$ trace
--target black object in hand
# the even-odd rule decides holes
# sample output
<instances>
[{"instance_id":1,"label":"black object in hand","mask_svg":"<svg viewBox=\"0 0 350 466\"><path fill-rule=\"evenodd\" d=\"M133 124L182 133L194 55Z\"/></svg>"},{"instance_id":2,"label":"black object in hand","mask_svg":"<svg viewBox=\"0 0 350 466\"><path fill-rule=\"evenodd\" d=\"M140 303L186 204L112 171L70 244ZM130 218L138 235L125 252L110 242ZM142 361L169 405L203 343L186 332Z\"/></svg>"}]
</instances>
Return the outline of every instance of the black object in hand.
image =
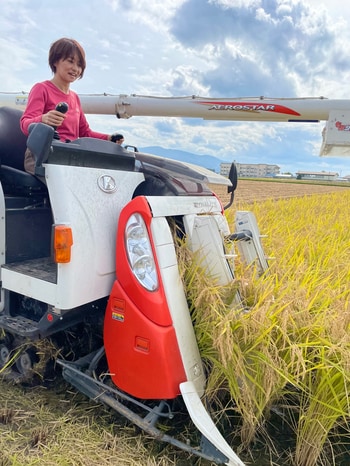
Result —
<instances>
[{"instance_id":1,"label":"black object in hand","mask_svg":"<svg viewBox=\"0 0 350 466\"><path fill-rule=\"evenodd\" d=\"M68 104L65 102L61 102L57 104L55 110L63 114L65 114L68 110Z\"/></svg>"},{"instance_id":2,"label":"black object in hand","mask_svg":"<svg viewBox=\"0 0 350 466\"><path fill-rule=\"evenodd\" d=\"M65 102L61 102L56 105L55 110L63 114L65 114L68 110L68 104ZM60 139L58 132L56 130L57 127L54 127L55 130L54 135L54 139L60 140L58 139Z\"/></svg>"}]
</instances>

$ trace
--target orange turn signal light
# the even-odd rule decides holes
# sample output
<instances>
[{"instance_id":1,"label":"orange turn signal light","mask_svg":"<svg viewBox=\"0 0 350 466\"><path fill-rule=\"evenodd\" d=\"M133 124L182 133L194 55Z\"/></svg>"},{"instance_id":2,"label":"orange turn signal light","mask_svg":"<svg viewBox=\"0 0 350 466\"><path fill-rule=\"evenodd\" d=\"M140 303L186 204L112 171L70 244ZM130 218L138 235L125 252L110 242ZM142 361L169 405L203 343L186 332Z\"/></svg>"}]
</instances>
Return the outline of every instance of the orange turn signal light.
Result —
<instances>
[{"instance_id":1,"label":"orange turn signal light","mask_svg":"<svg viewBox=\"0 0 350 466\"><path fill-rule=\"evenodd\" d=\"M67 226L63 225L55 225L54 228L53 249L55 263L66 263L70 262L71 258L71 247L73 244L73 237L71 228Z\"/></svg>"}]
</instances>

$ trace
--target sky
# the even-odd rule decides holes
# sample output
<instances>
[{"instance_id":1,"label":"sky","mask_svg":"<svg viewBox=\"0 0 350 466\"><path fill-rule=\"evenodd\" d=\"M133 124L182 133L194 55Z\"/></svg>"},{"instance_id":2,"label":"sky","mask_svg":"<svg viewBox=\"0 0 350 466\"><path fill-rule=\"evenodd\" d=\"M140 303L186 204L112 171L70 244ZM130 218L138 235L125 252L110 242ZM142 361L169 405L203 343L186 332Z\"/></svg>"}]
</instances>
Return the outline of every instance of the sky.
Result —
<instances>
[{"instance_id":1,"label":"sky","mask_svg":"<svg viewBox=\"0 0 350 466\"><path fill-rule=\"evenodd\" d=\"M350 78L350 3L343 0L86 0L59 0L0 0L0 92L29 92L33 84L53 77L47 61L50 44L61 37L76 38L86 50L87 66L83 78L71 86L79 94L134 94L170 97L197 95L210 98L265 97L326 97L330 99L348 99ZM113 116L87 115L91 129L108 133L123 132L126 143L140 147L158 146L186 151L200 155L212 155L225 162L278 164L282 173L302 171L335 171L341 176L350 175L350 157L319 157L324 123L290 123L214 121L169 117L135 117L120 120Z\"/></svg>"}]
</instances>

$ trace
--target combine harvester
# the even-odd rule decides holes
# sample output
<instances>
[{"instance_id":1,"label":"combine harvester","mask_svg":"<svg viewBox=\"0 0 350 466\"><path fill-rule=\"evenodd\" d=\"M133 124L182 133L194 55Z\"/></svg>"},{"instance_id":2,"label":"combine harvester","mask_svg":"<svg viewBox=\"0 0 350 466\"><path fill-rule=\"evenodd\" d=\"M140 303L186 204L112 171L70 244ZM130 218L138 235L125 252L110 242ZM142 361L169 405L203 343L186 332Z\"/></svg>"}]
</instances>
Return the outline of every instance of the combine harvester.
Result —
<instances>
[{"instance_id":1,"label":"combine harvester","mask_svg":"<svg viewBox=\"0 0 350 466\"><path fill-rule=\"evenodd\" d=\"M63 377L86 396L112 408L158 440L167 442L189 453L220 464L244 466L218 430L202 403L206 379L179 269L176 244L180 235L208 273L221 285L228 285L235 279L232 255L234 243L243 261L256 264L262 273L269 267L260 242L260 232L252 212L236 212L235 232L230 231L220 202L207 185L227 185L232 203L238 175L233 164L229 179L199 167L140 152L135 148L125 148L107 141L85 138L67 143L55 139L55 129L41 123L32 126L28 139L20 132L19 119L26 104L27 94L1 94L0 98L0 267L1 277L0 330L0 368L7 378L17 381L31 380L41 368L43 378L50 362L45 360L40 344L47 339L59 349ZM343 103L324 99L237 99L163 98L136 96L81 96L81 102L85 113L114 114L119 118L141 115L268 121L312 121L331 118L323 149L331 153L335 139L344 147L340 134L345 134L338 122L346 128L348 113ZM158 429L158 421L173 420L173 404L180 396L202 439L197 446L182 441ZM30 148L36 159L36 175L45 177L46 185L22 169L26 146ZM239 309L243 307L238 293L231 304Z\"/></svg>"}]
</instances>

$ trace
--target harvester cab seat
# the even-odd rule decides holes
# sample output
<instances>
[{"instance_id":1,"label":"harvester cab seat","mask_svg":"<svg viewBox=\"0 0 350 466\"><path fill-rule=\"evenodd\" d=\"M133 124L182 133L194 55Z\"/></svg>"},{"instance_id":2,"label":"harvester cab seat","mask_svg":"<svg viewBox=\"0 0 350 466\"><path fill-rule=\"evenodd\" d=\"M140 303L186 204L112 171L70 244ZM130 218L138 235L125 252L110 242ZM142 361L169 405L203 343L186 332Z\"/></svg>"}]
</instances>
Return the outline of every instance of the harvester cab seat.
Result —
<instances>
[{"instance_id":1,"label":"harvester cab seat","mask_svg":"<svg viewBox=\"0 0 350 466\"><path fill-rule=\"evenodd\" d=\"M22 195L29 196L46 193L47 189L44 183L34 176L28 173L24 169L24 156L26 148L27 137L22 132L20 128L20 119L23 112L20 110L7 107L0 107L0 180L5 194L14 195Z\"/></svg>"}]
</instances>

